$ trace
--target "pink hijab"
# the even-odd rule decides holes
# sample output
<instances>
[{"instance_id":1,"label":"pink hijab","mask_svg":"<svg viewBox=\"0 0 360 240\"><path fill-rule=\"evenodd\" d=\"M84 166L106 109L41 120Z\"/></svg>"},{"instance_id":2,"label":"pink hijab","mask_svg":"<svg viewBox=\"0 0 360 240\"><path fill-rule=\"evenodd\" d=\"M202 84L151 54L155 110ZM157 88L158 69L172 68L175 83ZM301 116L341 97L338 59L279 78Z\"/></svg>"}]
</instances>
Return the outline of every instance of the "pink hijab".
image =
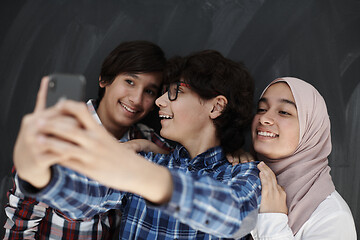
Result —
<instances>
[{"instance_id":1,"label":"pink hijab","mask_svg":"<svg viewBox=\"0 0 360 240\"><path fill-rule=\"evenodd\" d=\"M299 143L293 155L280 159L268 159L258 154L259 159L264 161L274 172L277 176L278 184L283 187L287 195L287 200L289 225L295 235L322 201L335 190L330 174L330 169L327 158L331 151L331 145L330 122L325 102L323 98L313 86L300 79L289 77L283 77L275 80L268 85L262 94L262 96L269 86L277 82L284 82L288 84L294 97L296 103L300 128L300 136Z\"/></svg>"}]
</instances>

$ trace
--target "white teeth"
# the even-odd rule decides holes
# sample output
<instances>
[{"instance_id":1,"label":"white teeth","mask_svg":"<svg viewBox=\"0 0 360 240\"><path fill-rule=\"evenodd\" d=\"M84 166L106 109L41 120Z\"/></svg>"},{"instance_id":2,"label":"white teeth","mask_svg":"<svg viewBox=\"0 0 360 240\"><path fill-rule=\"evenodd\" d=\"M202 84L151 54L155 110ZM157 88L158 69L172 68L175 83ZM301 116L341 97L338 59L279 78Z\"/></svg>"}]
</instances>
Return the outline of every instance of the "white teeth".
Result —
<instances>
[{"instance_id":1,"label":"white teeth","mask_svg":"<svg viewBox=\"0 0 360 240\"><path fill-rule=\"evenodd\" d=\"M258 131L257 134L261 136L270 137L275 137L273 138L277 137L277 135L273 133L268 132L264 132Z\"/></svg>"},{"instance_id":2,"label":"white teeth","mask_svg":"<svg viewBox=\"0 0 360 240\"><path fill-rule=\"evenodd\" d=\"M120 103L126 110L132 113L135 113L136 111L132 109L121 103Z\"/></svg>"},{"instance_id":3,"label":"white teeth","mask_svg":"<svg viewBox=\"0 0 360 240\"><path fill-rule=\"evenodd\" d=\"M171 119L172 119L172 117L168 115L159 115L160 118Z\"/></svg>"}]
</instances>

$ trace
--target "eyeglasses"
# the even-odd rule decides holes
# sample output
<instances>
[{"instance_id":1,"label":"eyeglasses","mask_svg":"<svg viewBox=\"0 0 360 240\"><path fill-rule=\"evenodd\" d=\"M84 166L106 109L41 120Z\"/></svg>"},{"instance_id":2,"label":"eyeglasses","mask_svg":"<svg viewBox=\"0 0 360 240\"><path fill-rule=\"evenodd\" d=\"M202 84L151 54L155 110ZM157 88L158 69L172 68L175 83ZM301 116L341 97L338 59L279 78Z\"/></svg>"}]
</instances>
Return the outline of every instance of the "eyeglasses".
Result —
<instances>
[{"instance_id":1,"label":"eyeglasses","mask_svg":"<svg viewBox=\"0 0 360 240\"><path fill-rule=\"evenodd\" d=\"M182 82L175 82L168 85L164 85L162 92L163 95L166 92L168 92L168 99L171 101L175 101L177 99L179 90L179 87L182 86L189 88L190 88L190 85L186 83Z\"/></svg>"}]
</instances>

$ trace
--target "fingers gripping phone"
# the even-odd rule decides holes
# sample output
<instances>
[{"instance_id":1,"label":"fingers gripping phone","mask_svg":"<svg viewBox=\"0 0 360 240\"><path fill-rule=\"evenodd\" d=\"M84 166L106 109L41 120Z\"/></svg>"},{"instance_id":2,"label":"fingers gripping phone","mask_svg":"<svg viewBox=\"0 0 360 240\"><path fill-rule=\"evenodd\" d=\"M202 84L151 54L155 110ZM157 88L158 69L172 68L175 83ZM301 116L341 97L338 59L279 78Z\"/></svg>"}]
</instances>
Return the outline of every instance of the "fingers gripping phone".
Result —
<instances>
[{"instance_id":1,"label":"fingers gripping phone","mask_svg":"<svg viewBox=\"0 0 360 240\"><path fill-rule=\"evenodd\" d=\"M52 74L49 76L48 89L47 94L46 107L50 107L54 105L61 99L68 99L78 101L84 101L85 93L85 89L86 81L84 75L64 74Z\"/></svg>"}]
</instances>

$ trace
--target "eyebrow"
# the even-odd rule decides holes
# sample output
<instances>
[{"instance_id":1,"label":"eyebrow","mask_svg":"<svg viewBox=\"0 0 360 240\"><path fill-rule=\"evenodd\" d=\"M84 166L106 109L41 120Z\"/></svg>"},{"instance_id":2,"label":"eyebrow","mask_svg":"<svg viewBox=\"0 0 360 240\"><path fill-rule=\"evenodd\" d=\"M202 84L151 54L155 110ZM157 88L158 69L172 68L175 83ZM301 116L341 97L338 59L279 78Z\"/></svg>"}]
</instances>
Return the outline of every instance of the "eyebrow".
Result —
<instances>
[{"instance_id":1,"label":"eyebrow","mask_svg":"<svg viewBox=\"0 0 360 240\"><path fill-rule=\"evenodd\" d=\"M139 77L135 74L129 73L124 74L133 78L138 79Z\"/></svg>"},{"instance_id":2,"label":"eyebrow","mask_svg":"<svg viewBox=\"0 0 360 240\"><path fill-rule=\"evenodd\" d=\"M277 100L282 103L290 104L293 105L297 110L297 107L295 103L296 102L291 101L287 99L282 98L282 99ZM268 102L267 98L261 97L263 98L260 98L258 102L260 103L261 102L268 103Z\"/></svg>"}]
</instances>

